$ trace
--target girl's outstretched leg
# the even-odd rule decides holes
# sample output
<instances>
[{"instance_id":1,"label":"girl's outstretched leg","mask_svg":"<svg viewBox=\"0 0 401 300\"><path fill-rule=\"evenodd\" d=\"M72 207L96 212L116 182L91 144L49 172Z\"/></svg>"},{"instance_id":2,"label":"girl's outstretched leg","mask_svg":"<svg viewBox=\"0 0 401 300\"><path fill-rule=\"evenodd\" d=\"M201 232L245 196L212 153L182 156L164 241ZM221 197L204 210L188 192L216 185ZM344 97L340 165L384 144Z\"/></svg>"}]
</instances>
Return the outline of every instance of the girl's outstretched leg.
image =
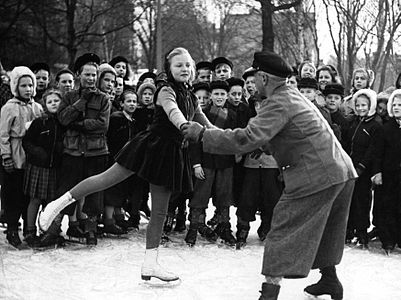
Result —
<instances>
[{"instance_id":1,"label":"girl's outstretched leg","mask_svg":"<svg viewBox=\"0 0 401 300\"><path fill-rule=\"evenodd\" d=\"M147 228L146 241L146 249L144 262L141 271L141 276L143 280L149 280L154 277L164 281L174 281L179 279L179 277L161 267L158 262L158 249L162 233L165 218L167 211L169 199L171 195L171 191L164 187L151 184L150 186L152 209L151 217Z\"/></svg>"},{"instance_id":2,"label":"girl's outstretched leg","mask_svg":"<svg viewBox=\"0 0 401 300\"><path fill-rule=\"evenodd\" d=\"M79 183L59 198L49 203L40 214L39 219L39 226L42 231L46 231L50 226L55 217L67 206L75 201L93 193L104 190L122 181L134 173L130 170L116 163L114 163L111 167L102 173L87 178Z\"/></svg>"}]
</instances>

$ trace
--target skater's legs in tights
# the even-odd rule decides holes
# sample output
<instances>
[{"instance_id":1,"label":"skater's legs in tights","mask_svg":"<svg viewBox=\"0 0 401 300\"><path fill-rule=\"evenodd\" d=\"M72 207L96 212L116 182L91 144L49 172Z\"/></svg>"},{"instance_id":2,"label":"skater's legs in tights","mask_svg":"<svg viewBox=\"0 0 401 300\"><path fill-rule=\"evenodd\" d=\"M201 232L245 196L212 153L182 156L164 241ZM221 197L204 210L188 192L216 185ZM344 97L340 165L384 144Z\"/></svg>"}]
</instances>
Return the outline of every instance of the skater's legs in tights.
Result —
<instances>
[{"instance_id":1,"label":"skater's legs in tights","mask_svg":"<svg viewBox=\"0 0 401 300\"><path fill-rule=\"evenodd\" d=\"M147 228L146 241L146 249L151 249L156 248L159 246L163 228L165 217L167 213L169 200L172 192L165 187L151 184L150 185L152 212L151 217Z\"/></svg>"},{"instance_id":2,"label":"skater's legs in tights","mask_svg":"<svg viewBox=\"0 0 401 300\"><path fill-rule=\"evenodd\" d=\"M75 199L80 199L90 194L104 190L122 181L134 173L130 170L125 168L117 163L114 163L110 168L100 174L89 177L79 183L70 190L71 195Z\"/></svg>"}]
</instances>

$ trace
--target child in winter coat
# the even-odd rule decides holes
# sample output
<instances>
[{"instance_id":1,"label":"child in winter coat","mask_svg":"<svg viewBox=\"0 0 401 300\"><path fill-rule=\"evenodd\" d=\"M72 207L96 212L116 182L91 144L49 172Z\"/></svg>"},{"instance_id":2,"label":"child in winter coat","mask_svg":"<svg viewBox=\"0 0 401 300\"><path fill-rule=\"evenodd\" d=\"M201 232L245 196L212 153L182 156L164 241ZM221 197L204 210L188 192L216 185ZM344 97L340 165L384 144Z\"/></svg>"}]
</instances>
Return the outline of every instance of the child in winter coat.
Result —
<instances>
[{"instance_id":1,"label":"child in winter coat","mask_svg":"<svg viewBox=\"0 0 401 300\"><path fill-rule=\"evenodd\" d=\"M23 183L25 163L26 159L25 152L22 146L22 139L26 133L26 123L30 122L41 115L43 111L42 106L34 101L36 86L36 78L30 69L24 66L18 66L13 69L11 73L11 80L10 85L14 98L10 99L1 109L0 122L0 146L2 161L2 165L4 169L4 182L2 187L3 191L2 195L4 203L7 225L7 240L13 247L19 248L22 243L18 234L18 222L21 216L24 220L24 234L27 229L26 223L27 219L27 209L29 201L23 192Z\"/></svg>"},{"instance_id":2,"label":"child in winter coat","mask_svg":"<svg viewBox=\"0 0 401 300\"><path fill-rule=\"evenodd\" d=\"M141 84L139 86L137 90L138 98L138 108L134 111L133 117L136 121L136 124L138 131L142 131L147 130L152 122L155 109L153 99L153 97L156 91L156 87L153 82L153 73L148 74L146 73L141 76L140 80ZM149 194L149 184L145 181L138 178L137 185L137 189L136 193L140 193L140 189L142 189L142 194L143 196L139 203L140 204L140 208L149 218L150 214L150 210L148 206ZM133 207L132 212L134 215L131 221L135 223L136 228L139 224L139 214L135 212L137 208Z\"/></svg>"},{"instance_id":3,"label":"child in winter coat","mask_svg":"<svg viewBox=\"0 0 401 300\"><path fill-rule=\"evenodd\" d=\"M55 197L56 189L56 182L57 170L60 165L62 152L63 129L56 117L56 115L62 96L60 90L50 89L44 93L43 98L45 114L41 117L34 120L30 126L22 141L27 158L27 165L25 171L23 191L25 195L29 197L30 201L28 207L25 240L29 246L33 247L52 243L48 240L39 241L37 235L36 220L40 205L44 206ZM61 239L54 238L54 243L60 242Z\"/></svg>"},{"instance_id":4,"label":"child in winter coat","mask_svg":"<svg viewBox=\"0 0 401 300\"><path fill-rule=\"evenodd\" d=\"M376 210L374 217L378 235L382 243L382 247L387 251L392 251L397 243L400 248L401 244L401 201L400 197L401 193L401 131L400 127L401 121L401 90L397 89L391 95L388 101L387 106L388 114L390 118L383 126L383 142L381 150L382 164L382 171L372 178L373 184L382 186L382 196L379 202L375 203L374 209Z\"/></svg>"},{"instance_id":5,"label":"child in winter coat","mask_svg":"<svg viewBox=\"0 0 401 300\"><path fill-rule=\"evenodd\" d=\"M220 236L226 242L231 245L234 245L236 241L231 232L231 227L229 221L229 209L232 203L233 168L235 161L234 155L213 155L202 151L200 147L193 147L194 151L191 154L191 160L193 164L194 173L196 178L193 196L189 203L190 211L190 226L185 239L188 245L192 246L196 243L197 231L208 239L214 241ZM212 105L205 109L204 112L212 124L220 128L235 128L235 112L227 108L225 105L228 95L229 86L226 81L215 81L210 84ZM216 208L219 213L219 222L214 232L205 223L206 209L208 205L209 199L212 195L213 185Z\"/></svg>"},{"instance_id":6,"label":"child in winter coat","mask_svg":"<svg viewBox=\"0 0 401 300\"><path fill-rule=\"evenodd\" d=\"M103 232L117 235L126 233L130 227L137 228L138 223L131 222L127 223L124 218L124 214L120 213L122 208L127 201L129 202L128 207L132 206L133 197L137 190L136 180L138 180L136 175L132 175L120 183L110 188L105 191L104 200L105 209L104 214L104 225ZM107 134L107 138L110 155L111 166L114 162L114 158L127 142L129 142L138 132L136 121L133 116L138 104L137 94L132 88L128 88L123 91L121 106L123 111L117 111L112 114L110 118L109 129ZM142 195L135 195L140 202ZM132 212L129 208L129 213L132 214Z\"/></svg>"},{"instance_id":7,"label":"child in winter coat","mask_svg":"<svg viewBox=\"0 0 401 300\"><path fill-rule=\"evenodd\" d=\"M344 146L345 149L350 156L352 160L359 177L356 181L352 199L347 228L346 242L350 243L354 235L363 248L368 247L368 241L367 230L370 225L371 193L371 177L380 172L381 168L379 150L382 142L383 130L381 125L375 121L376 103L376 94L373 90L367 89L361 89L353 95L354 110L356 114L351 122Z\"/></svg>"}]
</instances>

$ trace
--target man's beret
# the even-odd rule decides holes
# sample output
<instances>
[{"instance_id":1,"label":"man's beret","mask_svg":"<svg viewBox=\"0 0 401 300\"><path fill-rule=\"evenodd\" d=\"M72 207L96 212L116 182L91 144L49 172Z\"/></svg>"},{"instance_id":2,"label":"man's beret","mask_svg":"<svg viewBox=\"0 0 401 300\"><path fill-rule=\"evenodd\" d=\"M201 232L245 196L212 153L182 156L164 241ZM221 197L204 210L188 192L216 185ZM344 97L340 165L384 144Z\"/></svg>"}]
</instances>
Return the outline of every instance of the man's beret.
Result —
<instances>
[{"instance_id":1,"label":"man's beret","mask_svg":"<svg viewBox=\"0 0 401 300\"><path fill-rule=\"evenodd\" d=\"M298 82L297 87L299 88L297 89L306 88L312 88L317 90L318 88L318 83L316 79L314 78L301 78Z\"/></svg>"},{"instance_id":2,"label":"man's beret","mask_svg":"<svg viewBox=\"0 0 401 300\"><path fill-rule=\"evenodd\" d=\"M322 92L325 96L330 95L328 94L333 94L340 95L342 98L344 95L344 89L343 85L337 83L333 83L331 84L327 84L325 88Z\"/></svg>"},{"instance_id":3,"label":"man's beret","mask_svg":"<svg viewBox=\"0 0 401 300\"><path fill-rule=\"evenodd\" d=\"M252 67L254 68L279 77L286 78L293 73L293 69L282 57L277 54L273 52L267 51L263 51L261 52L255 52L254 59Z\"/></svg>"},{"instance_id":4,"label":"man's beret","mask_svg":"<svg viewBox=\"0 0 401 300\"><path fill-rule=\"evenodd\" d=\"M113 58L112 59L109 63L113 68L117 63L122 62L126 63L127 64L128 64L128 60L124 57L122 56L117 56Z\"/></svg>"},{"instance_id":5,"label":"man's beret","mask_svg":"<svg viewBox=\"0 0 401 300\"><path fill-rule=\"evenodd\" d=\"M199 90L205 90L209 92L210 92L210 88L209 83L205 82L198 82L193 85L193 91L194 93Z\"/></svg>"},{"instance_id":6,"label":"man's beret","mask_svg":"<svg viewBox=\"0 0 401 300\"><path fill-rule=\"evenodd\" d=\"M228 93L229 89L229 86L227 82L222 80L215 80L217 81L212 81L210 84L210 91L213 91L215 89L223 89L227 91Z\"/></svg>"},{"instance_id":7,"label":"man's beret","mask_svg":"<svg viewBox=\"0 0 401 300\"><path fill-rule=\"evenodd\" d=\"M229 88L230 88L234 86L239 86L244 87L244 81L240 78L232 77L226 80L227 84L228 82Z\"/></svg>"},{"instance_id":8,"label":"man's beret","mask_svg":"<svg viewBox=\"0 0 401 300\"><path fill-rule=\"evenodd\" d=\"M208 61L201 61L196 64L196 70L203 69L213 70L212 69L212 63Z\"/></svg>"},{"instance_id":9,"label":"man's beret","mask_svg":"<svg viewBox=\"0 0 401 300\"><path fill-rule=\"evenodd\" d=\"M77 73L81 68L81 67L90 62L96 63L98 66L100 63L100 57L93 53L86 53L77 58L76 62L75 60L74 68L74 72Z\"/></svg>"},{"instance_id":10,"label":"man's beret","mask_svg":"<svg viewBox=\"0 0 401 300\"><path fill-rule=\"evenodd\" d=\"M218 57L214 59L213 58L212 65L212 70L214 71L219 64L225 64L229 65L232 70L233 68L233 64L230 60L225 57Z\"/></svg>"},{"instance_id":11,"label":"man's beret","mask_svg":"<svg viewBox=\"0 0 401 300\"><path fill-rule=\"evenodd\" d=\"M50 68L48 64L43 62L36 62L38 63L34 63L30 68L33 73L35 73L39 71L40 70L44 70L50 73Z\"/></svg>"}]
</instances>

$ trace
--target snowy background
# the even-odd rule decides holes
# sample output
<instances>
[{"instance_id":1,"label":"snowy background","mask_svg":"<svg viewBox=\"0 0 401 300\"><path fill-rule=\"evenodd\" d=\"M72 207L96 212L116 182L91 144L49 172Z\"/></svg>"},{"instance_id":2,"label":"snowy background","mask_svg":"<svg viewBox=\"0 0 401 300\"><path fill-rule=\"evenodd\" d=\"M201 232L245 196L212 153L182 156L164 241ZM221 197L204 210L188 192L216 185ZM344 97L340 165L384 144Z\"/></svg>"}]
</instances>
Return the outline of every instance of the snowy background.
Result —
<instances>
[{"instance_id":1,"label":"snowy background","mask_svg":"<svg viewBox=\"0 0 401 300\"><path fill-rule=\"evenodd\" d=\"M31 250L16 250L6 243L5 234L0 234L0 298L9 300L20 299L134 299L138 300L169 299L189 300L224 299L237 300L258 299L260 286L264 278L260 273L263 253L263 245L258 239L256 231L259 225L258 221L252 223L248 244L244 249L237 250L221 245L209 244L201 238L194 248L188 248L183 241L185 233L169 235L173 241L160 248L160 263L179 275L182 281L180 285L145 285L140 278L140 270L144 253L146 220L142 220L140 232L132 232L124 237L99 239L97 246L92 248L78 244L68 244L65 248L53 249L45 251ZM371 242L369 250L346 246L342 263L338 268L338 273L344 287L344 300L392 300L401 299L401 249L397 248L387 257L380 248L380 242ZM303 294L304 287L317 281L320 277L319 271L313 270L307 279L283 280L279 300L302 300L313 299ZM65 233L67 220L64 219L63 228ZM208 210L208 218L212 216L212 211ZM235 221L234 217L231 221L235 230ZM331 299L327 296L318 299ZM236 216L233 210L230 216Z\"/></svg>"}]
</instances>

